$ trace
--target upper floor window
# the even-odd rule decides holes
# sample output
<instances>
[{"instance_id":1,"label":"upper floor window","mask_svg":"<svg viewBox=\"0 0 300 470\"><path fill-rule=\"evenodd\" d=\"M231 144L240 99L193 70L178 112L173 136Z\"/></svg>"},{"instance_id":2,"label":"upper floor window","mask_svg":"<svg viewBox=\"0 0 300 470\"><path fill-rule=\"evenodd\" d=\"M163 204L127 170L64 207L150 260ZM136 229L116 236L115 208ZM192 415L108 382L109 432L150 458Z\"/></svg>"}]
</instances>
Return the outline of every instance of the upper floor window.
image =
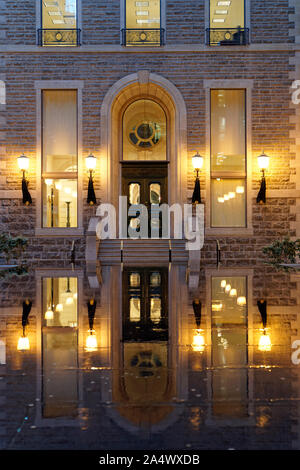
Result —
<instances>
[{"instance_id":1,"label":"upper floor window","mask_svg":"<svg viewBox=\"0 0 300 470\"><path fill-rule=\"evenodd\" d=\"M76 46L80 45L80 30L78 29L77 10L77 0L41 0L41 14L42 16L41 21L42 27L39 31L39 44L43 46Z\"/></svg>"},{"instance_id":2,"label":"upper floor window","mask_svg":"<svg viewBox=\"0 0 300 470\"><path fill-rule=\"evenodd\" d=\"M43 90L42 95L42 166L43 188L43 227L77 227L77 90Z\"/></svg>"},{"instance_id":3,"label":"upper floor window","mask_svg":"<svg viewBox=\"0 0 300 470\"><path fill-rule=\"evenodd\" d=\"M207 43L210 45L244 45L248 43L248 30L245 24L245 0L210 0L210 21L209 28L207 31Z\"/></svg>"},{"instance_id":4,"label":"upper floor window","mask_svg":"<svg viewBox=\"0 0 300 470\"><path fill-rule=\"evenodd\" d=\"M161 27L161 4L160 0L149 0L145 1L125 0L125 27L122 31L122 45L131 46L149 45L150 46L161 46L164 42L164 31Z\"/></svg>"},{"instance_id":5,"label":"upper floor window","mask_svg":"<svg viewBox=\"0 0 300 470\"><path fill-rule=\"evenodd\" d=\"M246 89L213 89L211 92L211 227L246 227L246 108Z\"/></svg>"}]
</instances>

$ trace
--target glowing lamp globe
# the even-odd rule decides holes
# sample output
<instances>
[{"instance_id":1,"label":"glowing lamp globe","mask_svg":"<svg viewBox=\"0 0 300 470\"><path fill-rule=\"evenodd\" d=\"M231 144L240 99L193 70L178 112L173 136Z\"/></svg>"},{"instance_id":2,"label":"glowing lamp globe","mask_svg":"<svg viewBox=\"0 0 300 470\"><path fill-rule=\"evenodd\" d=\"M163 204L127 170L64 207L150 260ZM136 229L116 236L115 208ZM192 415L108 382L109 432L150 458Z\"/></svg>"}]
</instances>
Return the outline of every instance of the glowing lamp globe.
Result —
<instances>
[{"instance_id":1,"label":"glowing lamp globe","mask_svg":"<svg viewBox=\"0 0 300 470\"><path fill-rule=\"evenodd\" d=\"M54 316L53 310L52 310L50 306L49 306L46 312L45 313L45 319L48 320L53 320Z\"/></svg>"},{"instance_id":2,"label":"glowing lamp globe","mask_svg":"<svg viewBox=\"0 0 300 470\"><path fill-rule=\"evenodd\" d=\"M22 155L18 157L17 162L18 160L18 165L19 169L23 171L27 171L29 167L29 158L23 154Z\"/></svg>"},{"instance_id":3,"label":"glowing lamp globe","mask_svg":"<svg viewBox=\"0 0 300 470\"><path fill-rule=\"evenodd\" d=\"M227 284L226 280L222 280L221 283L221 287L224 288L225 288Z\"/></svg>"},{"instance_id":4,"label":"glowing lamp globe","mask_svg":"<svg viewBox=\"0 0 300 470\"><path fill-rule=\"evenodd\" d=\"M26 351L30 349L29 337L23 336L19 338L17 348L18 351Z\"/></svg>"},{"instance_id":5,"label":"glowing lamp globe","mask_svg":"<svg viewBox=\"0 0 300 470\"><path fill-rule=\"evenodd\" d=\"M237 296L237 290L234 288L232 288L229 293L230 296L232 297Z\"/></svg>"},{"instance_id":6,"label":"glowing lamp globe","mask_svg":"<svg viewBox=\"0 0 300 470\"><path fill-rule=\"evenodd\" d=\"M202 330L200 329L196 329L194 334L193 339L192 347L193 351L198 352L203 352L205 348L205 339L203 335L201 334Z\"/></svg>"},{"instance_id":7,"label":"glowing lamp globe","mask_svg":"<svg viewBox=\"0 0 300 470\"><path fill-rule=\"evenodd\" d=\"M95 334L95 330L89 330L89 334L86 339L86 345L85 349L87 352L91 352L96 351L98 346L97 342L97 338Z\"/></svg>"},{"instance_id":8,"label":"glowing lamp globe","mask_svg":"<svg viewBox=\"0 0 300 470\"><path fill-rule=\"evenodd\" d=\"M270 157L264 153L257 157L258 161L259 168L262 170L266 170L269 166Z\"/></svg>"},{"instance_id":9,"label":"glowing lamp globe","mask_svg":"<svg viewBox=\"0 0 300 470\"><path fill-rule=\"evenodd\" d=\"M264 332L265 333L261 335L259 341L258 350L264 352L271 351L271 347L272 347L271 343L270 336L268 335Z\"/></svg>"},{"instance_id":10,"label":"glowing lamp globe","mask_svg":"<svg viewBox=\"0 0 300 470\"><path fill-rule=\"evenodd\" d=\"M199 170L203 167L204 159L197 151L197 154L192 157L192 163L195 170Z\"/></svg>"},{"instance_id":11,"label":"glowing lamp globe","mask_svg":"<svg viewBox=\"0 0 300 470\"><path fill-rule=\"evenodd\" d=\"M86 163L86 168L90 171L91 171L95 170L96 166L97 159L96 158L94 155L91 154L85 159Z\"/></svg>"}]
</instances>

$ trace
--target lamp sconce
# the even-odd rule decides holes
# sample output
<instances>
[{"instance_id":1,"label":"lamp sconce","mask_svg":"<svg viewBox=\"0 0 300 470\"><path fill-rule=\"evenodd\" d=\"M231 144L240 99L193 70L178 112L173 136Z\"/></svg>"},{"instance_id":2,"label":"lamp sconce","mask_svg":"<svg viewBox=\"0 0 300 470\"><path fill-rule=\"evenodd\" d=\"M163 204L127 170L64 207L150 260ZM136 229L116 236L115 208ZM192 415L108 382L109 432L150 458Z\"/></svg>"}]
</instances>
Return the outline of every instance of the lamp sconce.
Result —
<instances>
[{"instance_id":1,"label":"lamp sconce","mask_svg":"<svg viewBox=\"0 0 300 470\"><path fill-rule=\"evenodd\" d=\"M17 158L19 168L22 172L23 173L22 182L22 187L23 203L27 206L31 204L32 204L32 199L30 194L28 188L29 181L26 178L26 171L28 171L29 165L29 158L23 154Z\"/></svg>"},{"instance_id":2,"label":"lamp sconce","mask_svg":"<svg viewBox=\"0 0 300 470\"><path fill-rule=\"evenodd\" d=\"M258 349L263 352L267 351L271 351L271 346L272 348L270 337L267 333L267 301L263 299L260 299L257 303L258 308L260 313L263 326L262 333L260 337L259 342Z\"/></svg>"},{"instance_id":3,"label":"lamp sconce","mask_svg":"<svg viewBox=\"0 0 300 470\"><path fill-rule=\"evenodd\" d=\"M193 341L192 346L193 351L199 352L203 352L205 348L205 339L203 333L202 335L203 331L200 327L201 325L201 312L202 306L201 302L197 299L196 298L193 302L193 307L195 319L196 327L196 329L194 329Z\"/></svg>"},{"instance_id":4,"label":"lamp sconce","mask_svg":"<svg viewBox=\"0 0 300 470\"><path fill-rule=\"evenodd\" d=\"M23 332L18 341L17 350L20 351L26 351L30 349L30 346L29 339L26 334L26 327L28 324L28 318L31 310L32 304L32 302L27 299L23 302L22 322L22 326Z\"/></svg>"},{"instance_id":5,"label":"lamp sconce","mask_svg":"<svg viewBox=\"0 0 300 470\"><path fill-rule=\"evenodd\" d=\"M94 329L94 322L96 307L97 303L95 299L90 299L90 300L87 304L88 309L89 329L88 333L89 333L86 339L86 345L85 349L87 352L91 352L96 351L98 346L97 343L97 338L96 333Z\"/></svg>"},{"instance_id":6,"label":"lamp sconce","mask_svg":"<svg viewBox=\"0 0 300 470\"><path fill-rule=\"evenodd\" d=\"M200 184L199 173L203 166L204 160L204 158L197 152L192 158L192 162L194 169L196 173L195 184L193 193L192 198L192 203L195 204L201 204L201 193Z\"/></svg>"},{"instance_id":7,"label":"lamp sconce","mask_svg":"<svg viewBox=\"0 0 300 470\"><path fill-rule=\"evenodd\" d=\"M258 193L256 201L261 204L266 203L266 186L265 171L268 169L269 165L270 157L263 152L262 154L257 157L258 159L258 164L262 174L260 189Z\"/></svg>"},{"instance_id":8,"label":"lamp sconce","mask_svg":"<svg viewBox=\"0 0 300 470\"><path fill-rule=\"evenodd\" d=\"M86 166L89 172L89 179L88 188L87 203L92 206L92 205L96 204L96 197L94 189L93 178L93 171L95 170L96 166L97 159L94 155L90 154L86 159Z\"/></svg>"}]
</instances>

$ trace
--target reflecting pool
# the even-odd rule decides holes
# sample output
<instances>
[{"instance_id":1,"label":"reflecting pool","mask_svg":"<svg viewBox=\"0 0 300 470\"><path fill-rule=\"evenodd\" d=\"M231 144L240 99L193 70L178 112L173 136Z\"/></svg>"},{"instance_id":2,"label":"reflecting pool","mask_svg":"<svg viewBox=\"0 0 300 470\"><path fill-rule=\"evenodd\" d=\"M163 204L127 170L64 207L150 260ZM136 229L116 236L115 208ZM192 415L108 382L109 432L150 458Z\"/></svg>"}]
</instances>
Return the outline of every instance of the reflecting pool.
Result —
<instances>
[{"instance_id":1,"label":"reflecting pool","mask_svg":"<svg viewBox=\"0 0 300 470\"><path fill-rule=\"evenodd\" d=\"M126 449L130 450L161 449L300 449L300 274L277 272L266 266L230 268L201 267L199 289L188 290L186 265L153 261L147 265L104 264L91 274L83 264L42 266L29 266L27 275L11 275L0 280L0 449Z\"/></svg>"}]
</instances>

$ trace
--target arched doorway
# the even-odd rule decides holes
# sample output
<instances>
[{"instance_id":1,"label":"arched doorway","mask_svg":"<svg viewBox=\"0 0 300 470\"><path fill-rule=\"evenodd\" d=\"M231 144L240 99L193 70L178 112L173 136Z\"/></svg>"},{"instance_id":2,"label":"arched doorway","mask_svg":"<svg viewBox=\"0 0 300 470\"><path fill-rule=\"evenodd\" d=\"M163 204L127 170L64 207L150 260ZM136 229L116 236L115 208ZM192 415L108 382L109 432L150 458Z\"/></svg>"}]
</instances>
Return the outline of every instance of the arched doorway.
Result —
<instances>
[{"instance_id":1,"label":"arched doorway","mask_svg":"<svg viewBox=\"0 0 300 470\"><path fill-rule=\"evenodd\" d=\"M101 110L101 201L112 203L115 207L118 216L119 197L122 193L122 186L123 168L137 165L138 168L146 168L145 172L149 174L149 166L157 167L157 172L154 179L164 178L164 188L157 186L151 186L153 196L157 198L160 189L166 193L160 195L170 204L177 203L182 204L186 203L187 179L186 116L186 109L184 101L180 92L169 80L148 71L141 71L122 78L113 85L104 98ZM132 192L137 191L138 186L132 186ZM156 123L159 127L153 128Z\"/></svg>"}]
</instances>

